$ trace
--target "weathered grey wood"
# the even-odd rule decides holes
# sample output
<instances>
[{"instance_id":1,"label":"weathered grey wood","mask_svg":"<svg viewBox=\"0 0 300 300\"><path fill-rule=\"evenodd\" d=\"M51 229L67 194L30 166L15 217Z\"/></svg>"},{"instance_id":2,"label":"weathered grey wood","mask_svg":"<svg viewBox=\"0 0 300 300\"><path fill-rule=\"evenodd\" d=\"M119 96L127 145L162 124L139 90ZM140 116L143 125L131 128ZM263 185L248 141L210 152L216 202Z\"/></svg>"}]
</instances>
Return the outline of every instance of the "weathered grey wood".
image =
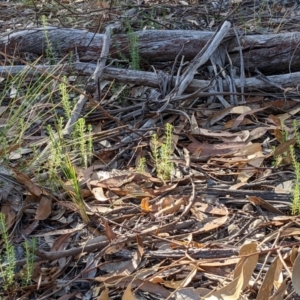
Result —
<instances>
[{"instance_id":1,"label":"weathered grey wood","mask_svg":"<svg viewBox=\"0 0 300 300\"><path fill-rule=\"evenodd\" d=\"M199 52L191 62L182 75L179 84L176 88L175 95L181 95L190 84L191 83L198 68L206 63L214 52L215 52L218 47L222 42L226 34L229 30L231 26L231 22L225 21L220 29L215 35L213 39L210 44L206 45L202 50L204 51L199 51Z\"/></svg>"},{"instance_id":2,"label":"weathered grey wood","mask_svg":"<svg viewBox=\"0 0 300 300\"><path fill-rule=\"evenodd\" d=\"M65 71L75 70L75 71L88 76L92 75L96 67L96 64L90 63L76 63L72 65L67 65L49 66L37 65L33 68L26 66L0 66L0 76L3 77L14 76L22 72L29 74L41 74L45 72L54 73L56 69L58 74L66 74ZM103 74L103 79L111 81L113 80L124 83L141 85L153 87L158 87L159 85L158 79L156 74L152 72L148 72L125 69L122 69L110 67L106 67ZM279 85L283 88L293 87L297 87L300 81L300 72L286 74L267 76L269 80ZM257 78L246 78L243 84L244 86L245 92L253 92L261 90L266 91L274 91L274 86ZM204 89L210 84L210 80L202 80L194 79L188 87L186 91L189 92L194 92L200 89ZM239 92L242 83L240 79L235 79L234 82ZM230 91L227 82L223 79L223 88L225 92ZM173 87L175 84L175 76L173 79Z\"/></svg>"},{"instance_id":3,"label":"weathered grey wood","mask_svg":"<svg viewBox=\"0 0 300 300\"><path fill-rule=\"evenodd\" d=\"M252 70L259 68L263 73L300 71L300 32L288 33L281 34L259 35L246 36L241 39L241 43L244 57L245 69ZM184 46L182 54L188 60L192 60L212 36L212 32L169 30L149 30L136 32L139 42L139 52L141 57L149 61L172 61ZM71 51L77 51L81 60L86 61L98 58L101 51L103 39L103 35L76 29L70 29L47 27L49 40L52 42L52 47L56 53L62 57ZM43 54L47 46L45 39L44 28L25 30L11 34L8 36L3 35L0 39L0 51L5 52L12 55L19 52L30 52L39 55ZM112 38L112 46L109 53L113 57L118 57L118 52L128 56L130 51L127 39L127 35L114 35ZM230 40L228 48L231 59L236 66L240 66L239 49L238 44L233 34L229 34L227 40Z\"/></svg>"}]
</instances>

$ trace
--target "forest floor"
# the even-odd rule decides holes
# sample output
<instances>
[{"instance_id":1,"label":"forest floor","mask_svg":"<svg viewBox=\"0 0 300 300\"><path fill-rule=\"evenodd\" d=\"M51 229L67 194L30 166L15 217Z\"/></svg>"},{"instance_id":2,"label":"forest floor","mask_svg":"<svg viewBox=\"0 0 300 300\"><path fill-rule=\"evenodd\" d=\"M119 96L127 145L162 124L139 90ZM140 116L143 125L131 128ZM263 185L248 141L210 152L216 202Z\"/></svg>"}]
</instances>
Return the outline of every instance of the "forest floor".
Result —
<instances>
[{"instance_id":1,"label":"forest floor","mask_svg":"<svg viewBox=\"0 0 300 300\"><path fill-rule=\"evenodd\" d=\"M300 299L300 255L300 172L299 153L300 144L299 89L298 84L287 86L272 83L271 88L244 87L226 91L226 84L251 78L269 80L269 75L283 75L256 67L260 71L243 70L232 63L224 45L192 74L192 79L208 82L207 88L191 93L185 87L179 94L186 71L198 61L185 61L181 54L169 60L148 60L139 53L142 46L135 32L175 30L218 32L227 23L241 36L281 34L299 31L300 6L294 1L172 1L32 1L0 2L0 41L19 31L42 28L45 42L43 55L16 49L14 54L1 52L0 97L0 151L1 155L0 176L1 187L0 209L0 299L125 299ZM92 75L71 68L81 58L76 51L62 56L52 36L47 35L50 27L71 28L109 35L122 34L128 39L129 50L119 49L118 58L105 55L106 66L137 72L140 77L150 73L157 78L157 85L133 83L117 77L108 79L102 73L94 88L91 84ZM7 67L19 67L18 72L8 71ZM46 67L44 72L34 72L42 66ZM107 27L115 25L115 29L106 31ZM69 70L59 69L66 64ZM84 103L79 111L77 103ZM96 59L88 62L98 65Z\"/></svg>"}]
</instances>

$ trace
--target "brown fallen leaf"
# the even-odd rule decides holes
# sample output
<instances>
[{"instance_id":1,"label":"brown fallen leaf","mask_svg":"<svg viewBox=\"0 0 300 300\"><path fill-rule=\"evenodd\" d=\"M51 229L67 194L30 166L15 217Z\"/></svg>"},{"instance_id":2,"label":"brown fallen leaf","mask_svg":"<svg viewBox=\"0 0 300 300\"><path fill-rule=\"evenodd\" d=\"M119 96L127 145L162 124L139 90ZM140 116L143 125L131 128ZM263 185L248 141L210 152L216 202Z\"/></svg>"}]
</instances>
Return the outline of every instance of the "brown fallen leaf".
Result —
<instances>
[{"instance_id":1,"label":"brown fallen leaf","mask_svg":"<svg viewBox=\"0 0 300 300\"><path fill-rule=\"evenodd\" d=\"M260 111L265 110L268 106L264 107L255 109L245 110L245 112L244 112L237 118L232 126L232 129L236 129L241 123L244 119L245 116L249 114L253 114Z\"/></svg>"},{"instance_id":2,"label":"brown fallen leaf","mask_svg":"<svg viewBox=\"0 0 300 300\"><path fill-rule=\"evenodd\" d=\"M24 185L27 190L32 194L38 197L40 197L42 194L43 193L41 189L34 183L32 181L28 176L24 174L13 168L10 169L13 171L16 180L23 185Z\"/></svg>"},{"instance_id":3,"label":"brown fallen leaf","mask_svg":"<svg viewBox=\"0 0 300 300\"><path fill-rule=\"evenodd\" d=\"M248 139L247 138L246 142L249 142L253 140L257 139L261 137L269 130L271 129L268 127L258 127L254 129L250 132Z\"/></svg>"},{"instance_id":4,"label":"brown fallen leaf","mask_svg":"<svg viewBox=\"0 0 300 300\"><path fill-rule=\"evenodd\" d=\"M5 220L5 226L7 229L7 230L11 228L15 222L16 218L16 214L17 215L15 211L11 206L10 202L5 202L1 207L1 213L4 214Z\"/></svg>"},{"instance_id":5,"label":"brown fallen leaf","mask_svg":"<svg viewBox=\"0 0 300 300\"><path fill-rule=\"evenodd\" d=\"M98 300L109 300L109 291L107 287L105 286L103 291L101 293L97 299Z\"/></svg>"},{"instance_id":6,"label":"brown fallen leaf","mask_svg":"<svg viewBox=\"0 0 300 300\"><path fill-rule=\"evenodd\" d=\"M127 287L122 297L122 300L137 300L137 299L133 294L131 290L132 288L131 282Z\"/></svg>"},{"instance_id":7,"label":"brown fallen leaf","mask_svg":"<svg viewBox=\"0 0 300 300\"><path fill-rule=\"evenodd\" d=\"M208 232L218 228L222 226L226 223L228 219L228 215L218 218L208 218L201 222L202 223L204 223L201 228L197 230L197 233Z\"/></svg>"},{"instance_id":8,"label":"brown fallen leaf","mask_svg":"<svg viewBox=\"0 0 300 300\"><path fill-rule=\"evenodd\" d=\"M289 140L285 142L284 142L278 146L276 148L273 154L275 157L289 150L290 146L291 146L295 145L296 141L296 139L294 138Z\"/></svg>"},{"instance_id":9,"label":"brown fallen leaf","mask_svg":"<svg viewBox=\"0 0 300 300\"><path fill-rule=\"evenodd\" d=\"M256 205L260 206L269 211L280 215L284 215L284 213L279 210L272 205L268 202L261 198L256 196L249 196L247 197L250 202Z\"/></svg>"},{"instance_id":10,"label":"brown fallen leaf","mask_svg":"<svg viewBox=\"0 0 300 300\"><path fill-rule=\"evenodd\" d=\"M191 158L200 158L204 160L205 160L210 157L219 156L233 153L237 150L242 148L246 146L246 143L241 142L235 143L225 143L211 144L205 143L193 142L187 147L188 149L192 154ZM194 153L197 151L199 152L199 148L201 149L200 156L201 157L195 157Z\"/></svg>"},{"instance_id":11,"label":"brown fallen leaf","mask_svg":"<svg viewBox=\"0 0 300 300\"><path fill-rule=\"evenodd\" d=\"M240 299L240 296L244 288L248 285L258 261L258 254L254 254L257 250L257 243L251 243L242 246L240 250L240 255L243 255L244 257L241 257L235 269L234 274L234 280L224 287L216 291L210 293L203 299L208 300L235 300ZM250 255L247 258L246 255Z\"/></svg>"},{"instance_id":12,"label":"brown fallen leaf","mask_svg":"<svg viewBox=\"0 0 300 300\"><path fill-rule=\"evenodd\" d=\"M247 182L253 175L257 173L257 168L261 166L264 160L264 158L263 157L259 157L251 160L246 164L243 165L245 166L240 166L240 172L237 178L238 181L243 183L247 183Z\"/></svg>"},{"instance_id":13,"label":"brown fallen leaf","mask_svg":"<svg viewBox=\"0 0 300 300\"><path fill-rule=\"evenodd\" d=\"M269 299L275 278L275 274L277 267L278 263L281 268L282 268L282 264L279 258L280 257L276 257L268 269L266 274L265 274L264 278L257 295L256 300L262 300Z\"/></svg>"},{"instance_id":14,"label":"brown fallen leaf","mask_svg":"<svg viewBox=\"0 0 300 300\"><path fill-rule=\"evenodd\" d=\"M163 285L166 287L173 289L178 289L186 287L192 280L195 275L196 275L197 271L197 266L192 266L192 270L186 270L189 271L188 275L182 280L164 280Z\"/></svg>"},{"instance_id":15,"label":"brown fallen leaf","mask_svg":"<svg viewBox=\"0 0 300 300\"><path fill-rule=\"evenodd\" d=\"M40 200L39 204L37 208L35 219L36 220L44 220L48 218L52 211L52 202L51 198L45 197L43 196Z\"/></svg>"},{"instance_id":16,"label":"brown fallen leaf","mask_svg":"<svg viewBox=\"0 0 300 300\"><path fill-rule=\"evenodd\" d=\"M230 121L226 122L223 128L226 129L231 129L233 125L236 120L237 119L231 119L233 120L228 120ZM246 125L253 124L253 121L249 120L251 119L245 118L244 118L240 124L241 125Z\"/></svg>"},{"instance_id":17,"label":"brown fallen leaf","mask_svg":"<svg viewBox=\"0 0 300 300\"><path fill-rule=\"evenodd\" d=\"M110 242L111 242L116 239L117 239L117 235L114 232L109 225L107 220L105 220L105 233Z\"/></svg>"},{"instance_id":18,"label":"brown fallen leaf","mask_svg":"<svg viewBox=\"0 0 300 300\"><path fill-rule=\"evenodd\" d=\"M287 280L289 279L288 277L284 279L282 283L274 294L275 295L273 295L268 299L271 300L281 300L285 299L285 295L287 288Z\"/></svg>"},{"instance_id":19,"label":"brown fallen leaf","mask_svg":"<svg viewBox=\"0 0 300 300\"><path fill-rule=\"evenodd\" d=\"M226 108L215 113L209 117L206 124L211 126L222 119L226 116L230 114L238 114L243 115L244 113L251 112L251 108L247 106L235 106L227 108Z\"/></svg>"},{"instance_id":20,"label":"brown fallen leaf","mask_svg":"<svg viewBox=\"0 0 300 300\"><path fill-rule=\"evenodd\" d=\"M235 151L234 156L251 156L257 153L260 157L261 156L262 148L260 143L253 143L246 145L243 147Z\"/></svg>"},{"instance_id":21,"label":"brown fallen leaf","mask_svg":"<svg viewBox=\"0 0 300 300\"><path fill-rule=\"evenodd\" d=\"M214 215L224 216L228 215L228 211L225 206L217 206L202 202L194 202L196 203L192 206L194 210L198 210L204 213Z\"/></svg>"},{"instance_id":22,"label":"brown fallen leaf","mask_svg":"<svg viewBox=\"0 0 300 300\"><path fill-rule=\"evenodd\" d=\"M124 275L115 275L117 276L104 277L106 276L98 277L94 278L95 281L102 282L109 286L110 285L114 287L127 287L130 283L135 287L139 287L139 289L157 295L157 294L164 299L166 299L172 293L165 288L159 284L156 284L146 280L142 280L138 278L136 278L136 275L122 276Z\"/></svg>"},{"instance_id":23,"label":"brown fallen leaf","mask_svg":"<svg viewBox=\"0 0 300 300\"><path fill-rule=\"evenodd\" d=\"M290 118L294 115L298 113L300 110L300 106L298 105L292 109L287 112L289 113L280 114L282 115L277 115L277 116L281 121L282 122Z\"/></svg>"},{"instance_id":24,"label":"brown fallen leaf","mask_svg":"<svg viewBox=\"0 0 300 300\"><path fill-rule=\"evenodd\" d=\"M174 214L175 214L185 202L183 198L182 198L180 199L179 199L167 206L166 206L160 210L155 214L157 218L158 217L163 215Z\"/></svg>"}]
</instances>

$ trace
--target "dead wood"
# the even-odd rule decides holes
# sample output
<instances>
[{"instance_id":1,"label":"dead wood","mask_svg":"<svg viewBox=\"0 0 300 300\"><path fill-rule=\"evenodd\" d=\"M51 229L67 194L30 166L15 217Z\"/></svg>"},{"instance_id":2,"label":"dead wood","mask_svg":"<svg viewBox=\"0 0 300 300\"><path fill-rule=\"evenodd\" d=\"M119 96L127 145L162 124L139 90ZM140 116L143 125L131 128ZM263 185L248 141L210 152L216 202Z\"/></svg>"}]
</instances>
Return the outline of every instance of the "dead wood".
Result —
<instances>
[{"instance_id":1,"label":"dead wood","mask_svg":"<svg viewBox=\"0 0 300 300\"><path fill-rule=\"evenodd\" d=\"M243 52L245 69L250 70L258 68L262 71L270 73L288 71L290 72L300 70L300 49L299 45L300 37L300 32L289 32L284 34L254 35L245 36L240 39ZM172 61L181 50L186 60L190 60L194 58L205 45L212 36L213 32L190 31L176 30L172 31L166 30L150 30L146 31L140 31L135 33L138 38L139 49L139 53L142 58L148 61ZM103 43L103 34L98 34L76 29L48 27L48 37L52 44L52 48L58 56L63 56L72 51L79 55L80 60L84 61L95 60L99 58ZM45 37L44 28L36 28L38 29L23 30L0 38L0 51L7 53L12 55L16 53L34 53L38 55L42 55L47 47ZM125 56L129 56L130 52L128 40L128 35L117 34L112 36L112 42L110 50L110 56L115 58L120 57L120 53ZM234 34L229 33L225 42L228 43L228 53L234 65L240 66L239 45Z\"/></svg>"},{"instance_id":2,"label":"dead wood","mask_svg":"<svg viewBox=\"0 0 300 300\"><path fill-rule=\"evenodd\" d=\"M44 251L40 251L37 253L38 257L35 257L35 262L39 261L48 260L53 260L61 258L80 254L81 253L88 252L86 253L92 252L96 250L104 250L108 245L110 246L125 242L132 241L136 241L136 235L147 237L151 236L151 234L157 234L161 232L167 232L174 229L179 230L188 228L192 227L195 222L194 220L186 220L186 221L169 224L162 226L154 226L141 232L122 237L121 241L116 241L115 243L109 244L108 239L103 240L103 237L97 237L88 241L87 244L81 247L76 247L69 249L61 251L49 252ZM21 266L25 264L27 260L20 260L16 262L16 266Z\"/></svg>"},{"instance_id":3,"label":"dead wood","mask_svg":"<svg viewBox=\"0 0 300 300\"><path fill-rule=\"evenodd\" d=\"M75 71L82 75L91 76L94 72L96 68L96 64L92 63L83 63L79 62L71 65L57 65L53 66L37 65L31 68L28 66L0 66L0 72L2 77L7 77L16 75L22 72L26 72L27 75L32 74L42 74L46 72L54 74L60 74L63 72ZM156 73L110 67L106 67L103 73L103 80L114 81L130 84L133 84L152 87L156 88L159 87L159 79ZM294 87L298 86L300 79L300 72L295 72L293 73L267 76L269 82L264 81L256 77L246 78L244 84L244 88L245 92L266 91L274 91L274 87L271 83L279 85L283 88ZM186 91L191 93L200 90L205 90L210 84L210 80L193 79L189 86L187 87ZM226 80L223 80L223 88L224 92L219 93L225 95L230 89ZM191 96L195 97L209 97L208 93L204 93L201 91ZM241 86L241 79L238 78L233 80L237 89L240 90ZM172 82L174 87L177 78L173 77Z\"/></svg>"}]
</instances>

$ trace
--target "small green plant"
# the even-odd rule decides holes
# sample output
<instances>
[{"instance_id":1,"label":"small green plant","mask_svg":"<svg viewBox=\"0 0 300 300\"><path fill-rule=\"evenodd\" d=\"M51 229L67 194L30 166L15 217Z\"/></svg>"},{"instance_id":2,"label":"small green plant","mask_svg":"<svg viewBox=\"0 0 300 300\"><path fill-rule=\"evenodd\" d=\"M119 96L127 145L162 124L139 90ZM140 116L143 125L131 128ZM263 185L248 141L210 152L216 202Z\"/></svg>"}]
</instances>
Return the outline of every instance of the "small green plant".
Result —
<instances>
[{"instance_id":1,"label":"small green plant","mask_svg":"<svg viewBox=\"0 0 300 300\"><path fill-rule=\"evenodd\" d=\"M16 286L15 274L16 262L15 249L10 241L7 226L5 221L5 217L3 213L0 213L0 233L5 247L4 256L1 257L0 262L0 278L2 278L3 284L3 289L6 291L12 289ZM37 242L35 238L31 240L27 240L24 242L25 254L26 265L24 269L20 272L22 279L22 286L27 286L30 282L32 277L34 264L34 254L37 248Z\"/></svg>"},{"instance_id":2,"label":"small green plant","mask_svg":"<svg viewBox=\"0 0 300 300\"><path fill-rule=\"evenodd\" d=\"M5 247L4 256L4 261L1 257L0 266L0 276L2 277L4 290L6 291L11 288L15 285L15 273L16 261L15 250L13 246L10 241L4 214L0 212L0 233ZM3 267L2 263L6 263L5 267Z\"/></svg>"},{"instance_id":3,"label":"small green plant","mask_svg":"<svg viewBox=\"0 0 300 300\"><path fill-rule=\"evenodd\" d=\"M254 10L254 17L253 19L255 23L255 26L259 28L262 26L262 20L263 14L265 10L267 5L267 1L265 0L261 1L260 1L259 5L259 9L258 11Z\"/></svg>"},{"instance_id":4,"label":"small green plant","mask_svg":"<svg viewBox=\"0 0 300 300\"><path fill-rule=\"evenodd\" d=\"M52 43L49 37L48 31L47 28L47 19L45 15L43 15L41 19L43 27L44 35L44 37L46 45L45 54L49 64L55 64L55 60L56 61L54 52Z\"/></svg>"},{"instance_id":5,"label":"small green plant","mask_svg":"<svg viewBox=\"0 0 300 300\"><path fill-rule=\"evenodd\" d=\"M58 122L56 127L58 131L54 131L50 124L47 125L47 131L49 138L50 155L48 158L48 166L49 180L51 187L55 189L57 188L57 184L56 183L58 170L61 166L64 159L65 148L64 139L62 135L62 129L63 131L62 124L63 121L61 117Z\"/></svg>"},{"instance_id":6,"label":"small green plant","mask_svg":"<svg viewBox=\"0 0 300 300\"><path fill-rule=\"evenodd\" d=\"M294 134L295 137L297 142L297 146L300 147L300 135L298 127L298 122L297 120L293 120L293 124Z\"/></svg>"},{"instance_id":7,"label":"small green plant","mask_svg":"<svg viewBox=\"0 0 300 300\"><path fill-rule=\"evenodd\" d=\"M92 156L93 149L92 136L92 125L86 126L85 120L84 118L80 118L76 123L73 130L72 135L74 145L71 145L74 147L79 149L80 156L82 164L86 167L87 167L91 160Z\"/></svg>"},{"instance_id":8,"label":"small green plant","mask_svg":"<svg viewBox=\"0 0 300 300\"><path fill-rule=\"evenodd\" d=\"M28 286L26 285L30 284L33 272L34 265L34 261L35 253L37 249L37 242L36 238L31 239L33 240L25 240L24 244L25 252L25 257L26 263L25 268L24 268L22 273L23 277L22 284L24 286Z\"/></svg>"},{"instance_id":9,"label":"small green plant","mask_svg":"<svg viewBox=\"0 0 300 300\"><path fill-rule=\"evenodd\" d=\"M291 162L295 172L295 178L293 186L293 192L292 209L292 213L293 215L298 214L300 213L300 164L296 158L295 147L291 145L289 151ZM295 119L293 122L294 136L296 139L298 148L300 148L300 135L298 129L298 123Z\"/></svg>"},{"instance_id":10,"label":"small green plant","mask_svg":"<svg viewBox=\"0 0 300 300\"><path fill-rule=\"evenodd\" d=\"M174 168L172 161L171 163L172 152L172 148L173 126L167 122L166 126L164 143L160 144L157 136L155 133L152 137L152 153L154 160L158 177L164 180L166 180L170 179Z\"/></svg>"},{"instance_id":11,"label":"small green plant","mask_svg":"<svg viewBox=\"0 0 300 300\"><path fill-rule=\"evenodd\" d=\"M279 166L281 162L281 157L282 159L281 155L278 155L273 157L272 165L273 167L277 167ZM274 152L276 148L276 146L272 146L272 152Z\"/></svg>"},{"instance_id":12,"label":"small green plant","mask_svg":"<svg viewBox=\"0 0 300 300\"><path fill-rule=\"evenodd\" d=\"M140 58L138 50L138 38L135 33L129 33L128 36L129 36L130 50L130 55L131 59L130 63L130 67L135 70L139 70L140 68Z\"/></svg>"},{"instance_id":13,"label":"small green plant","mask_svg":"<svg viewBox=\"0 0 300 300\"><path fill-rule=\"evenodd\" d=\"M65 153L73 151L74 154L80 156L81 162L86 168L91 160L93 151L92 130L92 126L85 123L85 119L81 118L77 121L71 134L71 142L68 142L65 138L63 134L64 118L56 116L55 121L55 131L51 125L47 124L47 131L50 141L49 145L50 151L50 157L48 158L50 183L52 183L52 187L58 186L56 185L57 178L56 174L61 167L62 163L65 159ZM59 85L59 89L61 98L61 104L63 108L65 116L69 119L71 118L72 110L73 107L69 98L69 93L66 84L65 85L66 79L65 77Z\"/></svg>"},{"instance_id":14,"label":"small green plant","mask_svg":"<svg viewBox=\"0 0 300 300\"><path fill-rule=\"evenodd\" d=\"M80 187L79 181L78 181L75 168L72 163L68 155L66 155L65 159L62 165L62 170L63 174L68 181L65 184L61 179L60 181L63 188L69 195L72 201L76 206L84 222L87 223L89 222L89 218L86 212L85 205L80 192L81 188Z\"/></svg>"},{"instance_id":15,"label":"small green plant","mask_svg":"<svg viewBox=\"0 0 300 300\"><path fill-rule=\"evenodd\" d=\"M66 155L64 163L62 169L64 175L68 181L68 183L63 183L65 182L61 181L61 184L64 189L69 195L73 203L74 203L78 210L84 222L87 223L89 222L89 218L86 211L84 202L81 195L80 190L80 185L78 181L75 168L72 164L70 159L68 155Z\"/></svg>"},{"instance_id":16,"label":"small green plant","mask_svg":"<svg viewBox=\"0 0 300 300\"><path fill-rule=\"evenodd\" d=\"M280 126L281 132L280 130L281 134L280 138L278 138L280 143L284 143L284 142L288 141L289 137L289 133L284 123L285 122L281 120ZM280 166L282 163L286 161L288 157L288 153L286 152L283 153L278 155L274 158L274 159L272 163L273 166L276 167ZM276 147L274 145L273 150L274 152L276 148Z\"/></svg>"},{"instance_id":17,"label":"small green plant","mask_svg":"<svg viewBox=\"0 0 300 300\"><path fill-rule=\"evenodd\" d=\"M127 36L129 44L130 56L130 67L135 70L139 70L140 68L140 58L138 46L138 41L139 41L138 37L134 31L133 30L131 26L128 21L128 31Z\"/></svg>"},{"instance_id":18,"label":"small green plant","mask_svg":"<svg viewBox=\"0 0 300 300\"><path fill-rule=\"evenodd\" d=\"M44 100L43 98L45 91L51 82L49 76L45 75L46 76L41 75L37 76L35 81L29 81L25 78L29 77L25 69L24 71L4 82L4 86L0 93L0 104L8 106L5 114L6 124L1 128L0 137L0 146L2 153L1 158L5 160L8 159L9 151L5 151L11 147L11 145L22 144L24 135L26 135L33 124L40 124L42 120L46 118L45 115L48 113L42 110L40 103ZM6 103L8 96L9 98L9 107ZM26 81L26 87L24 90L24 84Z\"/></svg>"},{"instance_id":19,"label":"small green plant","mask_svg":"<svg viewBox=\"0 0 300 300\"><path fill-rule=\"evenodd\" d=\"M295 147L300 148L300 134L298 130L298 122L295 120L293 121L294 137L296 140L296 146L290 145L288 151L279 155L275 157L272 163L275 167L279 166L283 161L287 161L291 163L295 173L295 180L294 180L292 193L293 195L291 209L291 213L294 215L300 213L300 164L297 159L296 154ZM289 133L284 123L285 122L281 122L281 130L282 134L281 141L283 143L289 140Z\"/></svg>"},{"instance_id":20,"label":"small green plant","mask_svg":"<svg viewBox=\"0 0 300 300\"><path fill-rule=\"evenodd\" d=\"M67 90L67 87L65 83L67 81L66 77L63 77L63 83L62 81L59 85L59 88L61 96L61 102L66 116L69 120L71 118L72 110L71 103L69 98L69 94Z\"/></svg>"},{"instance_id":21,"label":"small green plant","mask_svg":"<svg viewBox=\"0 0 300 300\"><path fill-rule=\"evenodd\" d=\"M294 146L290 146L290 152L289 150L292 165L294 169L295 173L295 179L293 187L293 191L292 210L292 214L294 215L300 213L300 164L297 160L295 152L295 148Z\"/></svg>"},{"instance_id":22,"label":"small green plant","mask_svg":"<svg viewBox=\"0 0 300 300\"><path fill-rule=\"evenodd\" d=\"M136 170L138 173L145 173L146 169L146 159L145 157L141 157L138 161L137 165Z\"/></svg>"}]
</instances>

